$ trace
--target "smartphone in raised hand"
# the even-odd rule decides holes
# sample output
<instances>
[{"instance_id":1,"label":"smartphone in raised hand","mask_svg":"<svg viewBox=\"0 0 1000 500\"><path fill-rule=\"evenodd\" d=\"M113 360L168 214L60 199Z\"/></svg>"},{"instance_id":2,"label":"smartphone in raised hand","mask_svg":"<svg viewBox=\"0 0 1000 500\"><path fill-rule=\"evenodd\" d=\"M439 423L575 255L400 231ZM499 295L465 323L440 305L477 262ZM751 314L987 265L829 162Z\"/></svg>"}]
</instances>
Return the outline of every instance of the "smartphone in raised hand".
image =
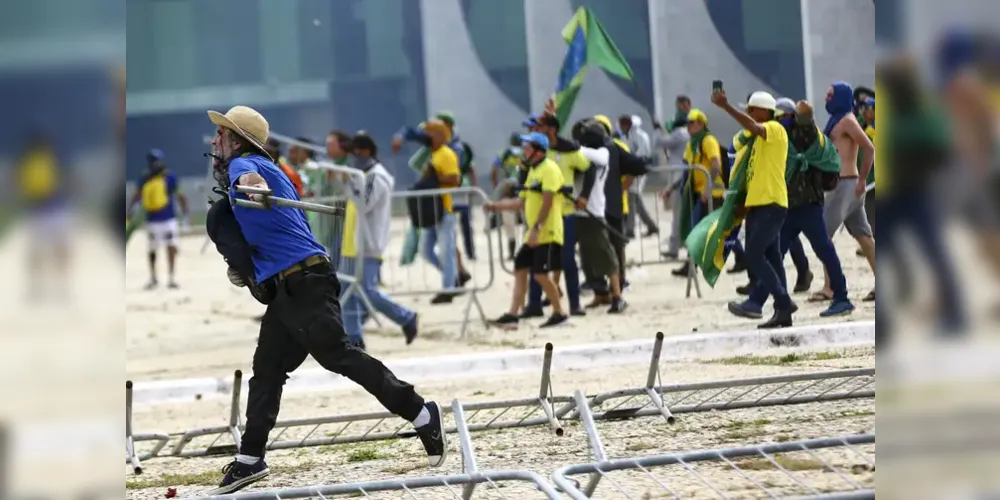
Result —
<instances>
[{"instance_id":1,"label":"smartphone in raised hand","mask_svg":"<svg viewBox=\"0 0 1000 500\"><path fill-rule=\"evenodd\" d=\"M714 80L712 84L712 90L713 94L718 93L723 91L723 84L722 80Z\"/></svg>"}]
</instances>

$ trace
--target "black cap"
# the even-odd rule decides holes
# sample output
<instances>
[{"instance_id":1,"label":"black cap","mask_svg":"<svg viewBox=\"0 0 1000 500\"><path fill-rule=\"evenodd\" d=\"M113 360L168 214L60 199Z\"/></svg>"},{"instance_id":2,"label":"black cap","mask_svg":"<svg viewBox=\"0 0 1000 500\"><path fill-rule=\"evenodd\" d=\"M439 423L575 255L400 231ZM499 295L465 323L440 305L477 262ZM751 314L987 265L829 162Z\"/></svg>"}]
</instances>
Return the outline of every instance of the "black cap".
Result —
<instances>
[{"instance_id":1,"label":"black cap","mask_svg":"<svg viewBox=\"0 0 1000 500\"><path fill-rule=\"evenodd\" d=\"M544 114L538 118L537 122L539 126L550 126L559 129L561 126L560 120L554 115L548 114Z\"/></svg>"}]
</instances>

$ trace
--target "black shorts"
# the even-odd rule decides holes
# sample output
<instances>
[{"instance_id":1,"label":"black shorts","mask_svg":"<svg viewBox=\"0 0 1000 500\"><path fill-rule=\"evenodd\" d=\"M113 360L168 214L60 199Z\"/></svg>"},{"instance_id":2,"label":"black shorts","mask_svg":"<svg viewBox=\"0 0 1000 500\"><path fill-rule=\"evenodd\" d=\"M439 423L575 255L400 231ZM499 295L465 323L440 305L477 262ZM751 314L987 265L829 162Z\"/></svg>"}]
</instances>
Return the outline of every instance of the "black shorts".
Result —
<instances>
[{"instance_id":1,"label":"black shorts","mask_svg":"<svg viewBox=\"0 0 1000 500\"><path fill-rule=\"evenodd\" d=\"M549 244L542 244L535 247L530 247L526 245L522 245L515 256L515 270L522 270L529 269L531 274L543 274L557 270L562 270L562 245L551 243Z\"/></svg>"}]
</instances>

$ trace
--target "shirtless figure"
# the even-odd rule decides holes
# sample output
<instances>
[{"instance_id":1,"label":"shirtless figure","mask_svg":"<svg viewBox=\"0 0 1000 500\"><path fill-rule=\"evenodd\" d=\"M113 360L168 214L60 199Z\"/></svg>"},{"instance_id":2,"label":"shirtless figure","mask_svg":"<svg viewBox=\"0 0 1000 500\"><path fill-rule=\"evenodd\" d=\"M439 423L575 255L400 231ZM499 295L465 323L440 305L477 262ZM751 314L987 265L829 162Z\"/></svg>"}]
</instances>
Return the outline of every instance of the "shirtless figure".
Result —
<instances>
[{"instance_id":1,"label":"shirtless figure","mask_svg":"<svg viewBox=\"0 0 1000 500\"><path fill-rule=\"evenodd\" d=\"M875 270L875 243L872 229L868 222L864 204L865 198L866 180L874 161L874 146L853 113L853 89L846 82L836 82L829 88L826 97L826 109L831 116L823 132L834 142L841 159L840 181L835 189L827 193L824 210L824 216L827 232L831 238L842 225L846 227L849 233L857 240L874 274ZM810 300L831 300L833 295L828 275L825 271L824 289ZM859 149L862 156L861 172L857 171ZM874 289L863 301L875 301Z\"/></svg>"}]
</instances>

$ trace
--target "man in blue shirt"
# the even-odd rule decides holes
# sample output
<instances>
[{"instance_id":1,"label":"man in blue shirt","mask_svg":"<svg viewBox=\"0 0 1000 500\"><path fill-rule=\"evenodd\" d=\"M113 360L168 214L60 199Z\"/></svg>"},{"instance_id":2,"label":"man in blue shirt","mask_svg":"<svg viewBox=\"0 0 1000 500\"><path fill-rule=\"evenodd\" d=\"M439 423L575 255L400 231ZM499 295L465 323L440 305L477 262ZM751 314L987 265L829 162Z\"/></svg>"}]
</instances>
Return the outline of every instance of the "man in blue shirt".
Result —
<instances>
[{"instance_id":1,"label":"man in blue shirt","mask_svg":"<svg viewBox=\"0 0 1000 500\"><path fill-rule=\"evenodd\" d=\"M441 409L435 402L427 402L416 393L412 385L398 379L380 362L349 341L341 319L340 284L325 248L314 239L303 210L274 206L264 210L234 205L232 211L251 250L257 282L273 281L277 290L264 315L253 360L246 415L246 428L235 460L223 468L225 477L212 495L234 492L267 476L269 471L263 459L269 433L276 423L283 386L288 376L310 355L323 367L348 378L362 386L391 412L413 423L428 455L430 465L435 467L444 464L447 450ZM269 132L268 122L256 110L237 105L225 114L209 110L209 119L218 127L213 141L214 177L229 193L230 198L266 202L267 196L239 194L237 185L270 190L273 196L295 200L299 198L292 183L264 152ZM244 286L239 277L229 274L234 285Z\"/></svg>"},{"instance_id":2,"label":"man in blue shirt","mask_svg":"<svg viewBox=\"0 0 1000 500\"><path fill-rule=\"evenodd\" d=\"M146 216L146 230L149 241L150 282L145 287L148 291L159 286L156 274L156 256L160 246L167 246L168 287L172 289L178 288L175 276L176 261L180 229L174 204L175 198L179 205L181 214L186 219L188 212L187 198L179 190L176 176L166 169L164 152L158 149L152 149L147 155L148 168L146 177L140 182L139 187L133 197L126 219L131 220L131 208L140 202Z\"/></svg>"}]
</instances>

